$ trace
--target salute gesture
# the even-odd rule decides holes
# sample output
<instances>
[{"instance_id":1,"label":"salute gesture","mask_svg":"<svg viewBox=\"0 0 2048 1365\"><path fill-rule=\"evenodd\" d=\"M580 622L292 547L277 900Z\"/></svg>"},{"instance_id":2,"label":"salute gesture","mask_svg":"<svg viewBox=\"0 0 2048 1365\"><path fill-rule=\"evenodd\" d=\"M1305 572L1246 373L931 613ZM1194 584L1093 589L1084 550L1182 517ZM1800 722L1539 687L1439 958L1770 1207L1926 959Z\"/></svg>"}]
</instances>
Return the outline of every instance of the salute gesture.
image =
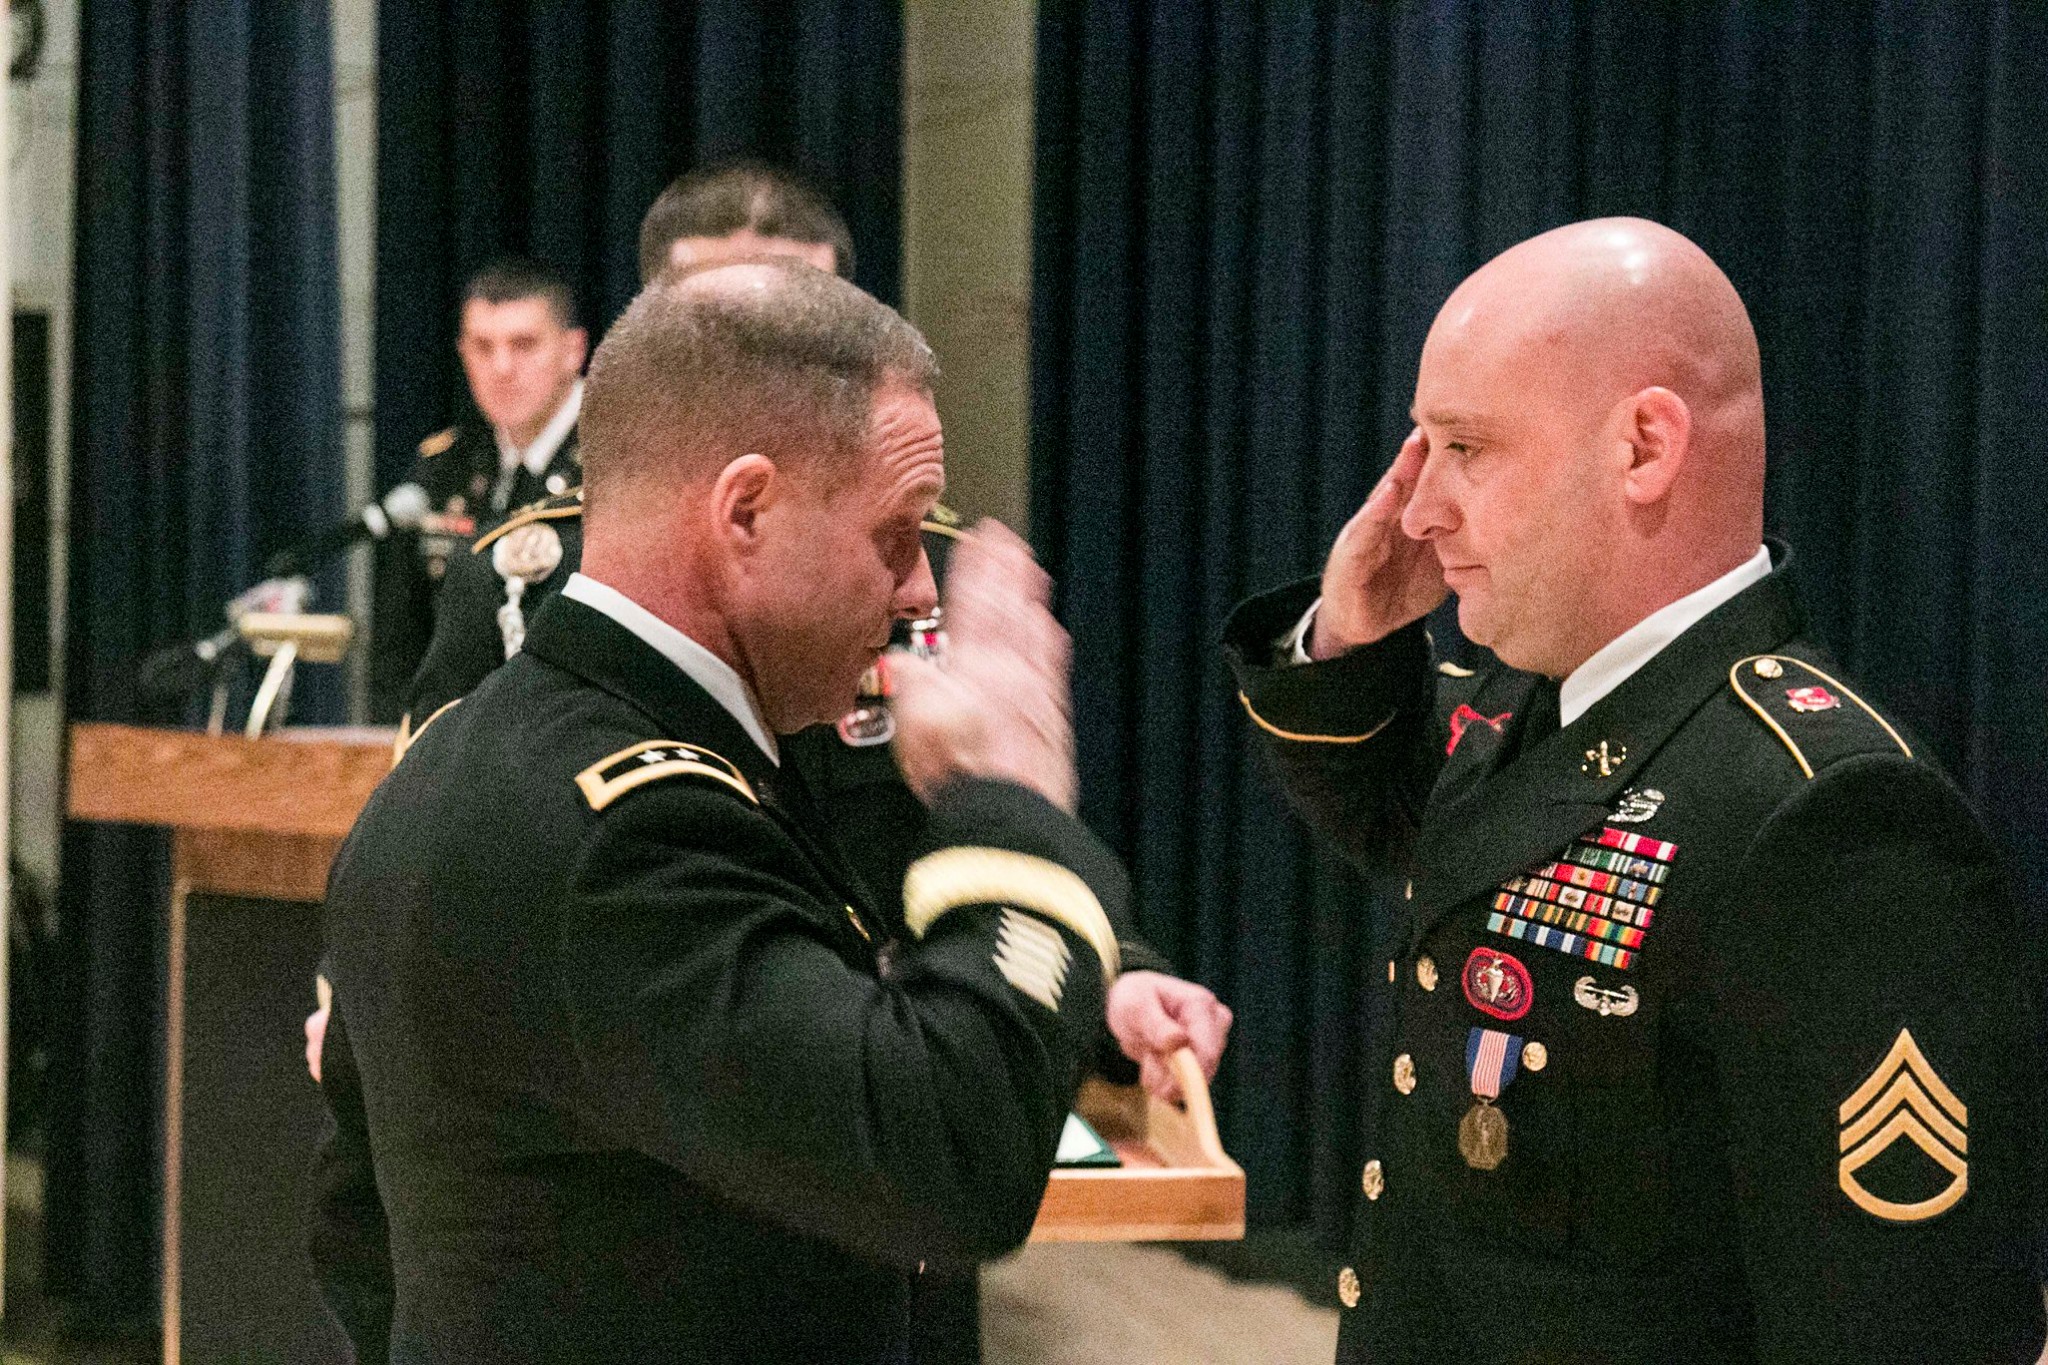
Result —
<instances>
[{"instance_id":1,"label":"salute gesture","mask_svg":"<svg viewBox=\"0 0 2048 1365\"><path fill-rule=\"evenodd\" d=\"M1321 602L1307 647L1312 658L1322 660L1378 640L1433 610L1448 595L1440 564L1429 543L1409 536L1401 522L1429 452L1428 440L1419 427L1410 432L1393 463L1337 537L1323 572Z\"/></svg>"}]
</instances>

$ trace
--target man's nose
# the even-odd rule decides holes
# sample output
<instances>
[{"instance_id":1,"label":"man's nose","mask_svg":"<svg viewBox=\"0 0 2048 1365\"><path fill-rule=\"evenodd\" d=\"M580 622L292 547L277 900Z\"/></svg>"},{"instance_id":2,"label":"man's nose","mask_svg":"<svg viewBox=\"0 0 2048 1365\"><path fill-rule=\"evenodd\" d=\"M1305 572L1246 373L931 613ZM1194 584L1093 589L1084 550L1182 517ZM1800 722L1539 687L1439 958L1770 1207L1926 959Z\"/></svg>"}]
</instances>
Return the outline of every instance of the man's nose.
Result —
<instances>
[{"instance_id":1,"label":"man's nose","mask_svg":"<svg viewBox=\"0 0 2048 1365\"><path fill-rule=\"evenodd\" d=\"M927 618L933 615L938 605L938 590L928 555L921 546L914 570L899 584L896 595L894 615L899 619L915 620Z\"/></svg>"},{"instance_id":2,"label":"man's nose","mask_svg":"<svg viewBox=\"0 0 2048 1365\"><path fill-rule=\"evenodd\" d=\"M1444 487L1443 460L1433 453L1421 462L1415 484L1401 513L1400 522L1403 532L1412 539L1428 540L1454 529L1457 521L1455 509Z\"/></svg>"}]
</instances>

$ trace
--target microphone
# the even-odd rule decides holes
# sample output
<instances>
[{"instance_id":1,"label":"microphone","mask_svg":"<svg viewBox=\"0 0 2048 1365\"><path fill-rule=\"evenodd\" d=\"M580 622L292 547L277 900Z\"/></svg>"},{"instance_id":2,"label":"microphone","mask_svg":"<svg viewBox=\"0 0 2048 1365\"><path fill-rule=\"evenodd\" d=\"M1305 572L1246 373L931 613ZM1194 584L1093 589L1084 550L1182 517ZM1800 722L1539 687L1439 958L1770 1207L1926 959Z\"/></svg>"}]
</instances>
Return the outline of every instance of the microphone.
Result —
<instances>
[{"instance_id":1,"label":"microphone","mask_svg":"<svg viewBox=\"0 0 2048 1365\"><path fill-rule=\"evenodd\" d=\"M176 699L192 692L209 680L216 665L226 656L244 645L239 630L240 619L250 612L279 612L289 614L303 611L311 597L311 585L304 577L268 578L238 595L224 609L229 623L214 634L196 641L159 648L144 659L139 670L139 685L142 695L157 699Z\"/></svg>"},{"instance_id":2,"label":"microphone","mask_svg":"<svg viewBox=\"0 0 2048 1365\"><path fill-rule=\"evenodd\" d=\"M272 556L265 569L272 577L287 577L307 572L361 539L384 540L395 530L416 530L431 511L432 500L420 484L409 482L393 487L382 499L363 508L354 516L310 536Z\"/></svg>"}]
</instances>

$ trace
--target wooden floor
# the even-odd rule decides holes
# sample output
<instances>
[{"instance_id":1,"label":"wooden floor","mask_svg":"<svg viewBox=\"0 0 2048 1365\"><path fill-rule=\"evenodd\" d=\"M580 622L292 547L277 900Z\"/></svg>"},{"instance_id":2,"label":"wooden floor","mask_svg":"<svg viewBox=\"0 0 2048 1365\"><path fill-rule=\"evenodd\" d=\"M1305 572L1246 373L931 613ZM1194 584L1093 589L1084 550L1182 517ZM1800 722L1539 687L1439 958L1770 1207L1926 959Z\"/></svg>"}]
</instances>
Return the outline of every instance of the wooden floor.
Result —
<instances>
[{"instance_id":1,"label":"wooden floor","mask_svg":"<svg viewBox=\"0 0 2048 1365\"><path fill-rule=\"evenodd\" d=\"M1336 1312L1307 1304L1291 1287L1237 1281L1164 1247L1105 1244L1034 1245L982 1272L984 1365L1246 1365L1330 1365L1337 1332Z\"/></svg>"}]
</instances>

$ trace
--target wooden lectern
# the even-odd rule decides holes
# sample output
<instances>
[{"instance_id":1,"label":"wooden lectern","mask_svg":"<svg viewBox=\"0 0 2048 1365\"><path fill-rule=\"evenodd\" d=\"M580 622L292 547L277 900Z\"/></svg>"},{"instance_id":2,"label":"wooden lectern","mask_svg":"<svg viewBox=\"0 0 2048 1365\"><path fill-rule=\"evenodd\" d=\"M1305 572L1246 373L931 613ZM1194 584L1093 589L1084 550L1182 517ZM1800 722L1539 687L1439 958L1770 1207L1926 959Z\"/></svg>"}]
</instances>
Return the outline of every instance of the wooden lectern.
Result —
<instances>
[{"instance_id":1,"label":"wooden lectern","mask_svg":"<svg viewBox=\"0 0 2048 1365\"><path fill-rule=\"evenodd\" d=\"M379 729L288 729L260 740L107 724L82 724L72 730L68 813L73 819L164 827L171 831L173 878L168 939L163 1281L164 1362L217 1359L343 1360L347 1350L318 1303L305 1258L306 1173L323 1118L318 1093L305 1072L300 1046L321 939L317 910L332 859L370 793L390 768L393 734ZM1244 1175L1220 1145L1206 1085L1190 1053L1173 1059L1187 1104L1168 1106L1136 1090L1089 1081L1076 1106L1119 1155L1121 1167L1054 1171L1031 1237L1047 1241L1205 1240L1244 1235Z\"/></svg>"},{"instance_id":2,"label":"wooden lectern","mask_svg":"<svg viewBox=\"0 0 2048 1365\"><path fill-rule=\"evenodd\" d=\"M260 740L106 724L82 724L72 730L68 813L73 819L164 827L173 835L166 1002L162 1292L164 1365L212 1360L346 1361L349 1352L312 1286L305 1250L310 1163L322 1122L322 1104L304 1066L302 1021L313 1005L312 980L321 947L318 911L330 862L368 795L391 766L392 734L384 730L290 729Z\"/></svg>"}]
</instances>

